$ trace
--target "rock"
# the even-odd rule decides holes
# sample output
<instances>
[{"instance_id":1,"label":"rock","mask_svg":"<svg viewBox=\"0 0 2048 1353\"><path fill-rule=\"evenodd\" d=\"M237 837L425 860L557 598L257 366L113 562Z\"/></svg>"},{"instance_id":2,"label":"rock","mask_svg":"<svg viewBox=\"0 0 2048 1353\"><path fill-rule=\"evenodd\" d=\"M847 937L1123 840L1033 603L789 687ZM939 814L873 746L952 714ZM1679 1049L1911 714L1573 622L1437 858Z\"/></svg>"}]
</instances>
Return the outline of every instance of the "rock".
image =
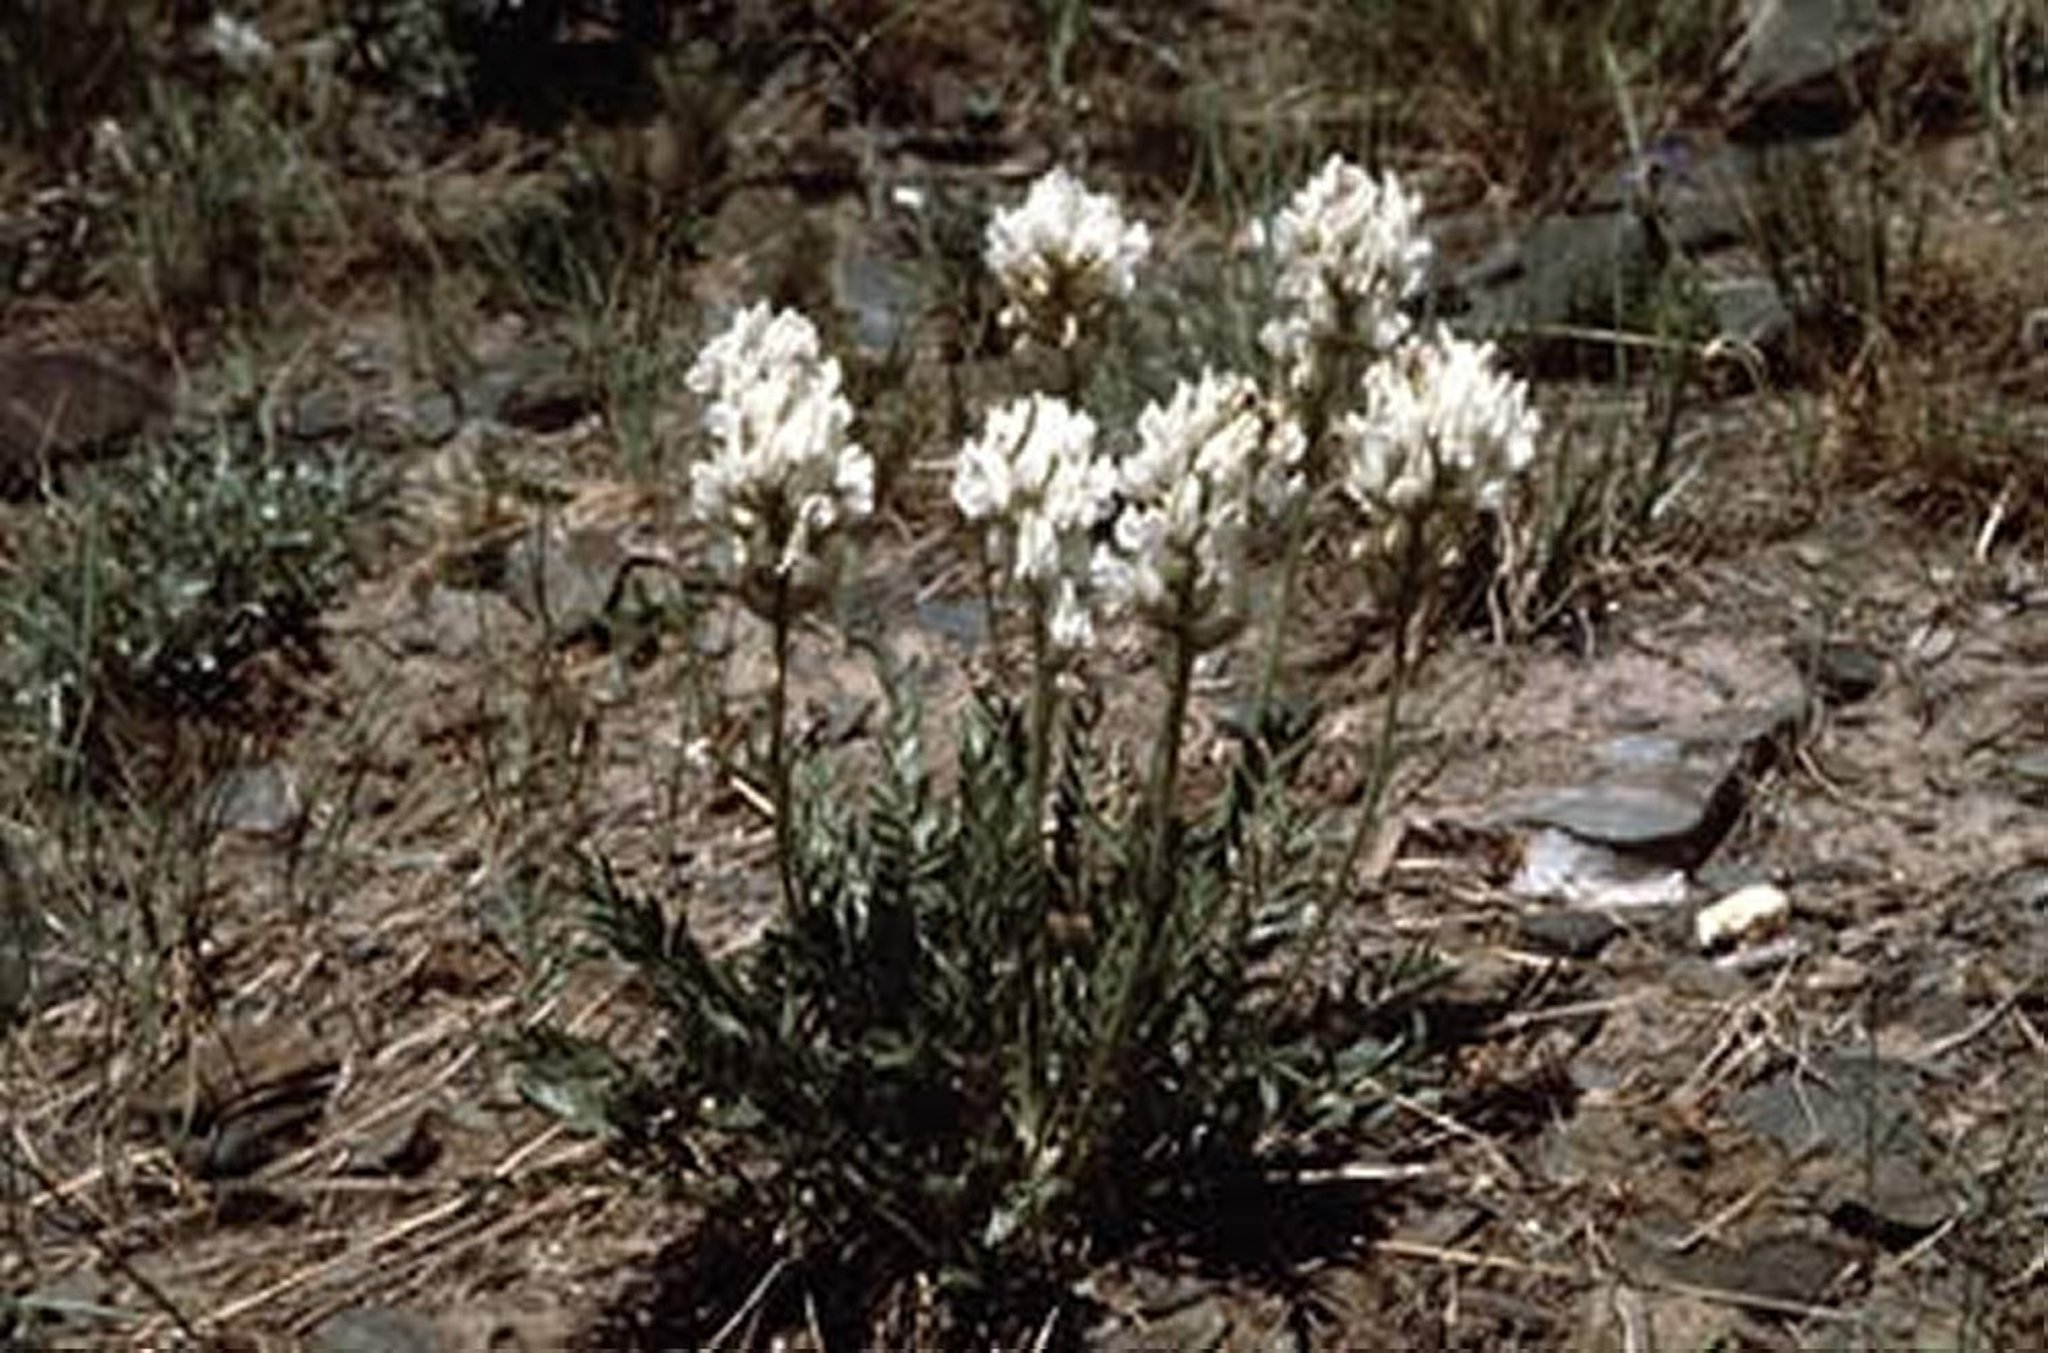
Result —
<instances>
[{"instance_id":1,"label":"rock","mask_svg":"<svg viewBox=\"0 0 2048 1353\"><path fill-rule=\"evenodd\" d=\"M357 400L348 392L331 388L310 390L294 403L288 427L291 436L304 441L318 442L343 439L353 434L359 426L361 415Z\"/></svg>"},{"instance_id":2,"label":"rock","mask_svg":"<svg viewBox=\"0 0 2048 1353\"><path fill-rule=\"evenodd\" d=\"M1740 32L1723 63L1735 135L1750 140L1841 131L1855 116L1855 84L1843 78L1864 60L1883 50L1900 32L1900 23L1880 0L1747 0Z\"/></svg>"},{"instance_id":3,"label":"rock","mask_svg":"<svg viewBox=\"0 0 2048 1353\"><path fill-rule=\"evenodd\" d=\"M1981 6L1960 0L1747 0L1741 29L1723 64L1731 138L1753 142L1832 134L1844 130L1882 94L1905 93L1920 119L1967 104L1977 29L1986 20Z\"/></svg>"},{"instance_id":4,"label":"rock","mask_svg":"<svg viewBox=\"0 0 2048 1353\"><path fill-rule=\"evenodd\" d=\"M988 641L989 617L986 605L979 600L951 600L934 598L916 601L913 612L914 619L920 627L967 650L977 649Z\"/></svg>"},{"instance_id":5,"label":"rock","mask_svg":"<svg viewBox=\"0 0 2048 1353\"><path fill-rule=\"evenodd\" d=\"M1147 1350L1170 1349L1207 1353L1225 1346L1233 1324L1221 1298L1207 1295L1169 1312L1141 1318L1127 1318L1089 1332L1087 1345L1101 1353L1140 1353Z\"/></svg>"},{"instance_id":6,"label":"rock","mask_svg":"<svg viewBox=\"0 0 2048 1353\"><path fill-rule=\"evenodd\" d=\"M274 838L290 835L304 820L306 811L296 775L289 766L274 762L233 770L218 779L207 795L207 819L215 829Z\"/></svg>"},{"instance_id":7,"label":"rock","mask_svg":"<svg viewBox=\"0 0 2048 1353\"><path fill-rule=\"evenodd\" d=\"M1822 1052L1741 1093L1731 1105L1732 1116L1751 1130L1774 1140L1795 1159L1816 1158L1807 1175L1822 1191L1825 1209L1839 1229L1893 1248L1907 1246L1948 1220L1957 1206L1956 1192L1945 1182L1940 1157L1922 1126L1915 1101L1917 1073L1903 1064L1863 1054Z\"/></svg>"},{"instance_id":8,"label":"rock","mask_svg":"<svg viewBox=\"0 0 2048 1353\"><path fill-rule=\"evenodd\" d=\"M1673 906L1685 900L1687 886L1684 872L1659 862L1643 860L1599 842L1588 841L1567 830L1543 826L1525 837L1519 865L1508 885L1511 891L1526 897L1560 898L1582 908L1631 908Z\"/></svg>"},{"instance_id":9,"label":"rock","mask_svg":"<svg viewBox=\"0 0 2048 1353\"><path fill-rule=\"evenodd\" d=\"M2021 350L2030 357L2048 356L2048 307L2040 307L2029 311L2023 318L2020 333Z\"/></svg>"},{"instance_id":10,"label":"rock","mask_svg":"<svg viewBox=\"0 0 2048 1353\"><path fill-rule=\"evenodd\" d=\"M402 412L401 423L410 439L416 443L432 446L446 442L461 429L463 412L454 396L443 391L433 391L417 398Z\"/></svg>"},{"instance_id":11,"label":"rock","mask_svg":"<svg viewBox=\"0 0 2048 1353\"><path fill-rule=\"evenodd\" d=\"M1516 931L1518 939L1529 948L1539 952L1583 960L1593 960L1621 931L1621 926L1610 917L1595 909L1544 910L1517 918Z\"/></svg>"},{"instance_id":12,"label":"rock","mask_svg":"<svg viewBox=\"0 0 2048 1353\"><path fill-rule=\"evenodd\" d=\"M401 1309L378 1306L359 1306L343 1309L326 1318L311 1331L307 1346L315 1353L436 1353L442 1346L435 1325L421 1315Z\"/></svg>"},{"instance_id":13,"label":"rock","mask_svg":"<svg viewBox=\"0 0 2048 1353\"><path fill-rule=\"evenodd\" d=\"M172 404L167 395L142 377L97 354L80 350L52 350L0 356L0 497L17 499L35 494L54 468L122 444L168 414Z\"/></svg>"},{"instance_id":14,"label":"rock","mask_svg":"<svg viewBox=\"0 0 2048 1353\"><path fill-rule=\"evenodd\" d=\"M1709 951L1760 935L1783 924L1790 911L1789 896L1771 884L1758 884L1739 889L1700 909L1694 920L1695 937L1701 950Z\"/></svg>"},{"instance_id":15,"label":"rock","mask_svg":"<svg viewBox=\"0 0 2048 1353\"><path fill-rule=\"evenodd\" d=\"M2035 749L2014 755L2007 760L2005 767L2009 780L2018 796L2026 802L2039 806L2048 806L2048 749Z\"/></svg>"},{"instance_id":16,"label":"rock","mask_svg":"<svg viewBox=\"0 0 2048 1353\"><path fill-rule=\"evenodd\" d=\"M1686 1255L1663 1254L1655 1266L1669 1279L1693 1286L1799 1304L1824 1304L1846 1268L1860 1257L1852 1247L1826 1235L1794 1232L1760 1237L1731 1250L1702 1249Z\"/></svg>"},{"instance_id":17,"label":"rock","mask_svg":"<svg viewBox=\"0 0 2048 1353\"><path fill-rule=\"evenodd\" d=\"M350 1174L413 1177L431 1167L441 1154L441 1144L437 1131L442 1116L432 1108L421 1108L403 1116L394 1123L383 1123L347 1143L348 1156L347 1169Z\"/></svg>"},{"instance_id":18,"label":"rock","mask_svg":"<svg viewBox=\"0 0 2048 1353\"><path fill-rule=\"evenodd\" d=\"M1884 661L1881 655L1866 647L1845 642L1808 640L1789 645L1788 655L1799 669L1803 678L1818 697L1831 705L1847 705L1860 702L1876 692L1883 680Z\"/></svg>"},{"instance_id":19,"label":"rock","mask_svg":"<svg viewBox=\"0 0 2048 1353\"><path fill-rule=\"evenodd\" d=\"M203 1045L176 1059L142 1086L130 1101L130 1111L160 1134L195 1175L211 1179L239 1178L251 1174L316 1127L340 1068L331 1048L295 1030L251 1026L222 1028L208 1035Z\"/></svg>"},{"instance_id":20,"label":"rock","mask_svg":"<svg viewBox=\"0 0 2048 1353\"><path fill-rule=\"evenodd\" d=\"M1703 864L1745 810L1752 781L1778 763L1812 714L1804 697L1763 706L1739 708L1681 737L1629 736L1607 745L1608 772L1585 785L1520 794L1492 814L1492 825L1529 831L1516 890L1535 894L1567 892L1575 879L1581 895L1619 883L1637 886L1657 879L1650 866L1686 872ZM1574 849L1573 842L1601 850Z\"/></svg>"},{"instance_id":21,"label":"rock","mask_svg":"<svg viewBox=\"0 0 2048 1353\"><path fill-rule=\"evenodd\" d=\"M536 342L520 346L510 361L482 369L461 388L458 402L464 417L491 419L534 432L556 432L570 427L597 408L599 402L590 380L580 372L574 351L560 342Z\"/></svg>"},{"instance_id":22,"label":"rock","mask_svg":"<svg viewBox=\"0 0 2048 1353\"><path fill-rule=\"evenodd\" d=\"M394 637L402 650L411 653L433 653L452 658L484 656L503 644L508 636L522 632L526 623L513 603L497 592L449 587L435 584L412 596L412 603L398 619Z\"/></svg>"},{"instance_id":23,"label":"rock","mask_svg":"<svg viewBox=\"0 0 2048 1353\"><path fill-rule=\"evenodd\" d=\"M631 555L614 530L596 527L568 528L551 521L537 523L510 546L506 559L505 593L523 614L546 627L558 643L573 642L603 630Z\"/></svg>"},{"instance_id":24,"label":"rock","mask_svg":"<svg viewBox=\"0 0 2048 1353\"><path fill-rule=\"evenodd\" d=\"M855 345L864 357L879 362L901 353L924 304L919 276L909 265L892 258L862 231L850 230L841 235L829 279L834 306L849 320Z\"/></svg>"},{"instance_id":25,"label":"rock","mask_svg":"<svg viewBox=\"0 0 2048 1353\"><path fill-rule=\"evenodd\" d=\"M0 1032L29 1012L35 994L43 949L55 932L39 901L50 893L34 838L24 828L10 827L0 830Z\"/></svg>"},{"instance_id":26,"label":"rock","mask_svg":"<svg viewBox=\"0 0 2048 1353\"><path fill-rule=\"evenodd\" d=\"M1790 310L1763 266L1740 247L1746 237L1741 193L1749 177L1747 155L1729 151L1707 152L1680 138L1667 138L1645 155L1654 172L1628 166L1604 178L1605 187L1569 211L1538 218L1458 273L1436 298L1437 309L1478 330L1509 333L1539 368L1574 368L1610 352L1601 330L1644 330L1671 318L1656 311L1675 302L1695 306L1680 318L1691 326L1769 350L1780 341L1790 322ZM1682 259L1687 287L1664 294L1667 272Z\"/></svg>"}]
</instances>

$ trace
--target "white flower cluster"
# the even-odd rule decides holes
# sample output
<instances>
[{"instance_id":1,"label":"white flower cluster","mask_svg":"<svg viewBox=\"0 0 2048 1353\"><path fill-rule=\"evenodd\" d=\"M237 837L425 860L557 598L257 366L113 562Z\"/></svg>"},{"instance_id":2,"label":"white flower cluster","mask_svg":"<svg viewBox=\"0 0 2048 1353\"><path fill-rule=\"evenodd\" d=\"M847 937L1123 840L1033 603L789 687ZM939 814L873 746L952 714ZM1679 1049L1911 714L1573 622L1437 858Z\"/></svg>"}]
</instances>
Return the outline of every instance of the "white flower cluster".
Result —
<instances>
[{"instance_id":1,"label":"white flower cluster","mask_svg":"<svg viewBox=\"0 0 2048 1353\"><path fill-rule=\"evenodd\" d=\"M1131 293L1135 267L1150 250L1150 236L1143 224L1127 222L1115 197L1090 192L1062 168L1055 168L1034 182L1020 206L996 214L987 229L986 260L1008 299L1001 322L1065 349L1074 345L1084 324L1104 306Z\"/></svg>"},{"instance_id":2,"label":"white flower cluster","mask_svg":"<svg viewBox=\"0 0 2048 1353\"><path fill-rule=\"evenodd\" d=\"M988 413L981 435L963 446L956 465L952 498L967 521L985 525L996 563L1016 583L1032 592L1047 609L1051 638L1057 649L1084 648L1094 636L1086 592L1090 574L1091 531L1112 510L1118 477L1109 459L1096 453L1096 425L1090 417L1057 398L1035 395L1000 406Z\"/></svg>"},{"instance_id":3,"label":"white flower cluster","mask_svg":"<svg viewBox=\"0 0 2048 1353\"><path fill-rule=\"evenodd\" d=\"M1494 368L1494 347L1439 332L1416 341L1368 369L1363 379L1364 406L1338 421L1337 438L1344 451L1343 488L1368 515L1426 510L1449 496L1468 497L1486 509L1500 506L1510 479L1532 462L1540 418L1529 404L1526 384Z\"/></svg>"},{"instance_id":4,"label":"white flower cluster","mask_svg":"<svg viewBox=\"0 0 2048 1353\"><path fill-rule=\"evenodd\" d=\"M1378 179L1339 156L1332 156L1278 215L1268 233L1276 267L1275 289L1284 312L1261 331L1262 346L1285 367L1290 385L1302 389L1315 379L1317 345L1335 339L1356 338L1378 351L1388 351L1406 337L1410 323L1401 305L1423 286L1433 248L1420 226L1421 202L1390 175Z\"/></svg>"},{"instance_id":5,"label":"white flower cluster","mask_svg":"<svg viewBox=\"0 0 2048 1353\"><path fill-rule=\"evenodd\" d=\"M853 410L842 392L838 360L823 355L816 327L800 313L759 304L745 309L703 349L687 376L687 386L707 400L702 422L712 446L692 476L692 512L701 521L723 532L734 570L744 577L766 569L787 580L810 562L823 539L846 522L866 517L873 508L874 470L872 459L848 437Z\"/></svg>"},{"instance_id":6,"label":"white flower cluster","mask_svg":"<svg viewBox=\"0 0 2048 1353\"><path fill-rule=\"evenodd\" d=\"M1150 403L1137 420L1138 448L1121 467L1118 486L1127 500L1115 524L1111 544L1097 555L1096 584L1113 604L1131 609L1160 625L1177 625L1196 619L1228 625L1239 608L1249 533L1260 513L1278 513L1300 490L1301 436L1290 422L1274 422L1256 384L1242 375L1209 371L1194 383L1182 382L1166 404Z\"/></svg>"},{"instance_id":7,"label":"white flower cluster","mask_svg":"<svg viewBox=\"0 0 2048 1353\"><path fill-rule=\"evenodd\" d=\"M222 65L239 74L246 74L267 63L275 55L272 45L255 24L241 19L225 11L216 10L198 37L199 47L220 61Z\"/></svg>"}]
</instances>

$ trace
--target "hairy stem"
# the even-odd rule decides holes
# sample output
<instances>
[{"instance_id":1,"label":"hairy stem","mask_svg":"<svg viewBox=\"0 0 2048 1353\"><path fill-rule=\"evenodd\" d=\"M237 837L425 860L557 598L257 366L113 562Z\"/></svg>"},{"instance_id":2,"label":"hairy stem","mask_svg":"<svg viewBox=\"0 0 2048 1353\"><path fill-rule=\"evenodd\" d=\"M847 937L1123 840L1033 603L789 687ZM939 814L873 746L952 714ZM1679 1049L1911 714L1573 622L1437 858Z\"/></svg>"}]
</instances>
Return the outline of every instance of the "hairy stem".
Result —
<instances>
[{"instance_id":1,"label":"hairy stem","mask_svg":"<svg viewBox=\"0 0 2048 1353\"><path fill-rule=\"evenodd\" d=\"M792 623L791 584L786 572L777 576L769 619L773 634L774 672L770 695L769 768L779 886L785 915L793 914L798 903L794 856L795 841L792 778L787 741L787 693Z\"/></svg>"}]
</instances>

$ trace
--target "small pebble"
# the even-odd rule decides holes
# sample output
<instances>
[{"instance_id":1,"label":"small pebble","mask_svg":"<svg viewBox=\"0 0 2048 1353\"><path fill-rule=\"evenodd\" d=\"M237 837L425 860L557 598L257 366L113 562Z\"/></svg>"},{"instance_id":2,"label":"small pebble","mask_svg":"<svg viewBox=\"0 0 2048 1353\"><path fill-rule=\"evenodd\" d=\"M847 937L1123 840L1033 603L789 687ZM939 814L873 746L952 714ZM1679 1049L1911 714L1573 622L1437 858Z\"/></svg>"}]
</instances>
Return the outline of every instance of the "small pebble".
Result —
<instances>
[{"instance_id":1,"label":"small pebble","mask_svg":"<svg viewBox=\"0 0 2048 1353\"><path fill-rule=\"evenodd\" d=\"M1760 934L1781 924L1790 912L1789 898L1781 889L1769 884L1756 884L1736 890L1700 910L1695 919L1696 938L1701 949L1710 951Z\"/></svg>"}]
</instances>

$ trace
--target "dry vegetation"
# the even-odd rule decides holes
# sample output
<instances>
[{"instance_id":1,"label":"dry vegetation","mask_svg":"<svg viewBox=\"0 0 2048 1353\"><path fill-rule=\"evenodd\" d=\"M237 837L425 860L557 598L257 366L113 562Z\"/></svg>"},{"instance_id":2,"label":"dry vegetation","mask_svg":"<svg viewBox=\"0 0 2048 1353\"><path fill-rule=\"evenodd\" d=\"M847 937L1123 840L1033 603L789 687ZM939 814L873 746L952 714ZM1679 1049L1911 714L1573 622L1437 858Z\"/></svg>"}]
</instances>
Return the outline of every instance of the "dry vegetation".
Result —
<instances>
[{"instance_id":1,"label":"dry vegetation","mask_svg":"<svg viewBox=\"0 0 2048 1353\"><path fill-rule=\"evenodd\" d=\"M1687 199L1636 194L1652 152L1721 163L1741 6L1653 0L1294 4L285 0L241 7L265 46L243 54L200 7L133 0L19 0L0 15L0 659L0 1343L29 1348L1301 1347L2022 1348L2048 1341L2048 990L2048 185L2040 5L1982 5L1966 41L1900 41L1821 82L1850 125L1745 180L1727 242L1697 249L1675 225ZM1175 801L1147 797L1162 687L1155 635L1109 627L1072 702L1048 816L1067 862L1045 883L1024 631L999 610L947 494L955 451L998 398L1060 384L1114 429L1205 362L1255 362L1260 279L1235 243L1331 151L1400 172L1422 192L1445 272L1470 277L1532 221L1655 212L1656 279L1601 310L1496 331L1538 385L1547 431L1510 535L1460 537L1424 593L1359 569L1347 518L1313 517L1270 702L1254 627L1195 666ZM842 356L879 507L839 594L796 625L784 674L758 615L719 586L687 488L701 446L683 373L731 308L760 297L806 310ZM1497 823L1503 797L1581 777L1604 743L1749 717L1789 690L1819 691L1755 753L1737 817L1678 904L1620 912L1587 948L1557 919L1606 915L1509 888L1532 838ZM1156 229L1156 270L1086 364L1009 352L980 250L987 217L1053 163L1077 165ZM1082 1103L1072 1158L1021 1161L1014 1086L1125 1045ZM1781 943L1706 959L1689 935L1693 904L1764 877L1794 898ZM1731 257L1793 304L1769 340L1728 334L1703 297ZM1877 688L1844 699L1829 645L1875 664ZM1148 928L1122 911L1175 889L1201 901ZM1788 1143L1773 1097L1790 1094L1826 1140ZM763 730L771 691L787 714L791 787ZM890 947L891 906L923 926L915 955ZM990 1031L1012 998L1044 1023ZM1001 907L1043 886L1024 927Z\"/></svg>"}]
</instances>

